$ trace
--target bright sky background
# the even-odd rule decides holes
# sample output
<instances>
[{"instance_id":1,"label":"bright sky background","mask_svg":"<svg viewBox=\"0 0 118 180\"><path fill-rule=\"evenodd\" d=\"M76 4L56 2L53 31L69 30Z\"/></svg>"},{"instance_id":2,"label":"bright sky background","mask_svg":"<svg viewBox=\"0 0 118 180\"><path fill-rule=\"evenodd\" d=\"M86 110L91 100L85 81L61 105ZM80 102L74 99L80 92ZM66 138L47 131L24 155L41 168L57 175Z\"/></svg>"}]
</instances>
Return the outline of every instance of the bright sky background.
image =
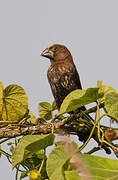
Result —
<instances>
[{"instance_id":1,"label":"bright sky background","mask_svg":"<svg viewBox=\"0 0 118 180\"><path fill-rule=\"evenodd\" d=\"M38 116L38 102L45 101L52 102L53 98L47 78L47 70L49 66L49 60L40 56L41 52L50 44L57 43L65 44L71 52L80 75L82 83L84 88L92 87L96 86L97 80L103 80L104 84L109 85L118 90L117 76L118 70L118 0L41 0L0 0L0 64L1 62L0 71L0 81L4 82L4 87L10 84L18 84L24 88L29 98L29 105L31 110ZM7 161L2 155L2 159L0 162L0 175L1 179L10 180L14 180L14 172L11 171L11 166L9 166Z\"/></svg>"}]
</instances>

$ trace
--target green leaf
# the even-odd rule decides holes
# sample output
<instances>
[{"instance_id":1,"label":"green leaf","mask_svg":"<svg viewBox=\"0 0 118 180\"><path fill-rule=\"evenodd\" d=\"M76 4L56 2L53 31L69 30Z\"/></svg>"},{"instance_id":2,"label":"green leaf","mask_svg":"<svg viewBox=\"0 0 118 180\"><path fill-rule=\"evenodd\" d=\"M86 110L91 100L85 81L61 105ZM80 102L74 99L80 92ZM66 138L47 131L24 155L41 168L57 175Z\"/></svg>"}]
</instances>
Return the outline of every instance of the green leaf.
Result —
<instances>
[{"instance_id":1,"label":"green leaf","mask_svg":"<svg viewBox=\"0 0 118 180\"><path fill-rule=\"evenodd\" d=\"M36 154L33 154L22 162L21 164L29 169L29 170L36 169L37 165L39 168L43 159L46 159L46 156L44 156L44 150L39 150L42 151L43 154L43 158L39 158Z\"/></svg>"},{"instance_id":2,"label":"green leaf","mask_svg":"<svg viewBox=\"0 0 118 180\"><path fill-rule=\"evenodd\" d=\"M13 142L8 142L7 145L10 146L14 144Z\"/></svg>"},{"instance_id":3,"label":"green leaf","mask_svg":"<svg viewBox=\"0 0 118 180\"><path fill-rule=\"evenodd\" d=\"M111 87L106 85L102 85L102 81L98 81L97 84L98 89L99 87L99 93L101 94L102 92L103 96L103 97L99 99L99 103L101 104L105 102L105 96L110 93L112 92L116 92L116 90L115 89Z\"/></svg>"},{"instance_id":4,"label":"green leaf","mask_svg":"<svg viewBox=\"0 0 118 180\"><path fill-rule=\"evenodd\" d=\"M81 179L77 172L75 171L66 171L64 172L65 174L66 180L80 180Z\"/></svg>"},{"instance_id":5,"label":"green leaf","mask_svg":"<svg viewBox=\"0 0 118 180\"><path fill-rule=\"evenodd\" d=\"M26 112L28 108L28 98L23 88L17 85L10 85L6 87L3 92L3 104L2 119L4 120L13 121L17 121L21 119L22 117L23 119L23 117Z\"/></svg>"},{"instance_id":6,"label":"green leaf","mask_svg":"<svg viewBox=\"0 0 118 180\"><path fill-rule=\"evenodd\" d=\"M67 152L65 148L63 147L65 146L60 145L58 146L56 146L49 155L47 161L47 168L46 166L48 176L50 180L65 180L64 174L64 170L66 170L66 165L69 159L68 153Z\"/></svg>"},{"instance_id":7,"label":"green leaf","mask_svg":"<svg viewBox=\"0 0 118 180\"><path fill-rule=\"evenodd\" d=\"M15 152L14 151L14 147L15 146L11 145L10 150L11 153Z\"/></svg>"},{"instance_id":8,"label":"green leaf","mask_svg":"<svg viewBox=\"0 0 118 180\"><path fill-rule=\"evenodd\" d=\"M46 156L43 149L40 150L36 152L35 153L39 159L46 159Z\"/></svg>"},{"instance_id":9,"label":"green leaf","mask_svg":"<svg viewBox=\"0 0 118 180\"><path fill-rule=\"evenodd\" d=\"M89 165L89 169L91 174L91 178L95 180L103 180L110 179L117 180L118 178L118 160L114 160L106 158L99 157L95 156L87 155L82 155L82 156L87 164Z\"/></svg>"},{"instance_id":10,"label":"green leaf","mask_svg":"<svg viewBox=\"0 0 118 180\"><path fill-rule=\"evenodd\" d=\"M118 93L114 92L110 92L112 93L108 93L105 97L105 109L108 115L113 118L118 122Z\"/></svg>"},{"instance_id":11,"label":"green leaf","mask_svg":"<svg viewBox=\"0 0 118 180\"><path fill-rule=\"evenodd\" d=\"M51 134L47 135L34 135L37 136L34 138L36 139L32 141L26 148L28 151L35 152L39 151L41 149L45 149L47 147L52 145L54 141L55 136L53 135L55 134ZM32 137L31 138L32 140Z\"/></svg>"},{"instance_id":12,"label":"green leaf","mask_svg":"<svg viewBox=\"0 0 118 180\"><path fill-rule=\"evenodd\" d=\"M27 171L22 171L20 176L20 180L28 176L27 173Z\"/></svg>"},{"instance_id":13,"label":"green leaf","mask_svg":"<svg viewBox=\"0 0 118 180\"><path fill-rule=\"evenodd\" d=\"M1 81L0 84L0 120L2 120L2 114L3 102L3 85Z\"/></svg>"},{"instance_id":14,"label":"green leaf","mask_svg":"<svg viewBox=\"0 0 118 180\"><path fill-rule=\"evenodd\" d=\"M50 103L46 102L41 102L39 105L39 115L40 117L45 119L48 120L52 119L53 115L52 117L52 107Z\"/></svg>"},{"instance_id":15,"label":"green leaf","mask_svg":"<svg viewBox=\"0 0 118 180\"><path fill-rule=\"evenodd\" d=\"M97 83L97 87L100 88L102 87L102 80L98 80Z\"/></svg>"},{"instance_id":16,"label":"green leaf","mask_svg":"<svg viewBox=\"0 0 118 180\"><path fill-rule=\"evenodd\" d=\"M98 92L99 88L89 88L86 90L80 90L82 89L75 90L68 95L67 95L62 104L60 108L59 114L58 115L66 113L71 111L76 110L76 109L88 104L94 102L98 99L104 95Z\"/></svg>"},{"instance_id":17,"label":"green leaf","mask_svg":"<svg viewBox=\"0 0 118 180\"><path fill-rule=\"evenodd\" d=\"M1 158L2 153L0 151L0 156ZM0 145L0 149L1 151L1 143Z\"/></svg>"},{"instance_id":18,"label":"green leaf","mask_svg":"<svg viewBox=\"0 0 118 180\"><path fill-rule=\"evenodd\" d=\"M14 152L12 158L12 167L14 168L17 164L22 162L24 160L29 157L34 153L38 152L39 154L39 150L44 149L49 146L53 144L54 138L55 137L54 134L50 134L48 135L29 135L25 136L22 138L20 140L16 147L15 146Z\"/></svg>"},{"instance_id":19,"label":"green leaf","mask_svg":"<svg viewBox=\"0 0 118 180\"><path fill-rule=\"evenodd\" d=\"M28 115L30 115L30 118L27 119L27 122L35 124L36 122L36 118L32 111L29 111Z\"/></svg>"},{"instance_id":20,"label":"green leaf","mask_svg":"<svg viewBox=\"0 0 118 180\"><path fill-rule=\"evenodd\" d=\"M56 101L53 101L52 106L52 111L54 111L58 109L56 103Z\"/></svg>"}]
</instances>

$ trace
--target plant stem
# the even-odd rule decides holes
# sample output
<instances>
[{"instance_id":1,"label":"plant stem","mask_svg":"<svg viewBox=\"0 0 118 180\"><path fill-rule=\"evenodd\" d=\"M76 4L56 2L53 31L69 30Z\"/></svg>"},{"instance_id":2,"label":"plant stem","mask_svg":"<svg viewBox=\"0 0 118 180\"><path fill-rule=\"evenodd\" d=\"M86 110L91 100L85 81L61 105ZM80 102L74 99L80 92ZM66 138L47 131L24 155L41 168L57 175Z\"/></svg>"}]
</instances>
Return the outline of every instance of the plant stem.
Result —
<instances>
[{"instance_id":1,"label":"plant stem","mask_svg":"<svg viewBox=\"0 0 118 180\"><path fill-rule=\"evenodd\" d=\"M94 147L94 148L89 151L89 152L83 154L91 154L101 149L99 148L101 147Z\"/></svg>"},{"instance_id":2,"label":"plant stem","mask_svg":"<svg viewBox=\"0 0 118 180\"><path fill-rule=\"evenodd\" d=\"M39 172L41 172L44 162L44 158L41 163L41 165L39 169Z\"/></svg>"},{"instance_id":3,"label":"plant stem","mask_svg":"<svg viewBox=\"0 0 118 180\"><path fill-rule=\"evenodd\" d=\"M84 144L79 148L79 152L87 145L93 134L95 128L98 122L96 120L96 122L93 127L88 138Z\"/></svg>"},{"instance_id":4,"label":"plant stem","mask_svg":"<svg viewBox=\"0 0 118 180\"><path fill-rule=\"evenodd\" d=\"M101 143L100 134L100 112L98 102L97 104L97 115L98 121L97 119L98 125L98 138Z\"/></svg>"},{"instance_id":5,"label":"plant stem","mask_svg":"<svg viewBox=\"0 0 118 180\"><path fill-rule=\"evenodd\" d=\"M100 120L101 119L105 116L107 115L105 114L104 114L100 117L99 118L99 119L95 122L93 127L88 138L84 144L79 148L79 152L80 151L87 145L93 134L95 128Z\"/></svg>"},{"instance_id":6,"label":"plant stem","mask_svg":"<svg viewBox=\"0 0 118 180\"><path fill-rule=\"evenodd\" d=\"M15 180L18 180L18 176L19 168L19 164L16 170L16 173Z\"/></svg>"},{"instance_id":7,"label":"plant stem","mask_svg":"<svg viewBox=\"0 0 118 180\"><path fill-rule=\"evenodd\" d=\"M1 144L9 140L10 139L12 138L7 138L5 139L1 141L0 140L0 144Z\"/></svg>"},{"instance_id":8,"label":"plant stem","mask_svg":"<svg viewBox=\"0 0 118 180\"><path fill-rule=\"evenodd\" d=\"M1 149L0 148L0 153L8 157L11 157L11 155L7 153Z\"/></svg>"}]
</instances>

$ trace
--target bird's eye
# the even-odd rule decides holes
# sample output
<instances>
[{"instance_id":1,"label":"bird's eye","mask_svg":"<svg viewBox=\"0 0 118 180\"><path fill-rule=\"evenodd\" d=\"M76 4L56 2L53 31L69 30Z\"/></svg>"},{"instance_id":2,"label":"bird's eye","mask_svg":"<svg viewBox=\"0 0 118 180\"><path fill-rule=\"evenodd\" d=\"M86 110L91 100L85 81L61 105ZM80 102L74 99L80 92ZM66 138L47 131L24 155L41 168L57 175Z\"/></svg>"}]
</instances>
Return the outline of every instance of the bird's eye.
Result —
<instances>
[{"instance_id":1,"label":"bird's eye","mask_svg":"<svg viewBox=\"0 0 118 180\"><path fill-rule=\"evenodd\" d=\"M52 47L52 51L55 52L57 49L57 47Z\"/></svg>"}]
</instances>

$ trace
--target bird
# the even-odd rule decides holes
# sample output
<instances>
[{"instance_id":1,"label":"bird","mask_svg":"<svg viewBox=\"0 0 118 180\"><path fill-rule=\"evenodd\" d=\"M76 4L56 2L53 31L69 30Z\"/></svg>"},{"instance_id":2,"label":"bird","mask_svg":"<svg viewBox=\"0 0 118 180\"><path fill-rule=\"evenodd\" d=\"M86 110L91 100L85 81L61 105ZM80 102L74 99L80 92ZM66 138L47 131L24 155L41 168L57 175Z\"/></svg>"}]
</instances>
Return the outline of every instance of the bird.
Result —
<instances>
[{"instance_id":1,"label":"bird","mask_svg":"<svg viewBox=\"0 0 118 180\"><path fill-rule=\"evenodd\" d=\"M57 108L60 109L60 107L63 101L68 94L77 89L82 89L82 85L81 84L79 75L73 60L73 58L70 52L66 46L59 44L54 44L52 45L51 45L47 48L41 53L41 56L45 57L49 59L51 64L48 70L47 75L49 83L50 84L53 95L56 102ZM85 111L86 109L84 106L78 109L79 111L81 110Z\"/></svg>"},{"instance_id":2,"label":"bird","mask_svg":"<svg viewBox=\"0 0 118 180\"><path fill-rule=\"evenodd\" d=\"M54 44L52 45L51 45L47 48L41 53L41 56L45 57L49 59L51 64L49 68L48 67L47 75L49 83L51 87L52 92L58 109L59 110L63 101L67 95L73 91L78 89L82 89L82 87L80 79L79 74L74 63L73 58L70 52L66 46L59 44ZM88 125L81 126L80 124L78 131L78 137L80 141L86 142L86 141L90 134L91 128L88 128ZM81 107L73 111L67 113L74 115L77 113L81 113L81 117L84 119L87 119L90 123L90 119L92 120L91 116L89 116L88 112L86 117L84 112L83 114L83 111L86 111L86 107L84 106ZM97 142L96 137L93 137Z\"/></svg>"},{"instance_id":3,"label":"bird","mask_svg":"<svg viewBox=\"0 0 118 180\"><path fill-rule=\"evenodd\" d=\"M53 44L44 50L41 54L42 56L47 58L49 59L51 64L47 72L48 80L50 84L54 98L55 98L56 104L59 110L63 101L68 94L77 89L82 89L82 85L81 84L79 75L73 60L73 58L69 50L64 45L58 44ZM80 141L86 142L90 134L92 126L89 128L85 126L80 126L78 136ZM96 128L92 137L93 137L95 141L99 143L99 141L97 135L97 128ZM79 108L77 110L79 113L81 110L84 111L86 110L85 106L83 106ZM103 146L103 147L107 153L111 152L107 150L110 150L105 146ZM93 120L89 114L87 114L89 118L90 119L87 118L89 121L91 118L92 122ZM74 113L76 112L71 112Z\"/></svg>"}]
</instances>

